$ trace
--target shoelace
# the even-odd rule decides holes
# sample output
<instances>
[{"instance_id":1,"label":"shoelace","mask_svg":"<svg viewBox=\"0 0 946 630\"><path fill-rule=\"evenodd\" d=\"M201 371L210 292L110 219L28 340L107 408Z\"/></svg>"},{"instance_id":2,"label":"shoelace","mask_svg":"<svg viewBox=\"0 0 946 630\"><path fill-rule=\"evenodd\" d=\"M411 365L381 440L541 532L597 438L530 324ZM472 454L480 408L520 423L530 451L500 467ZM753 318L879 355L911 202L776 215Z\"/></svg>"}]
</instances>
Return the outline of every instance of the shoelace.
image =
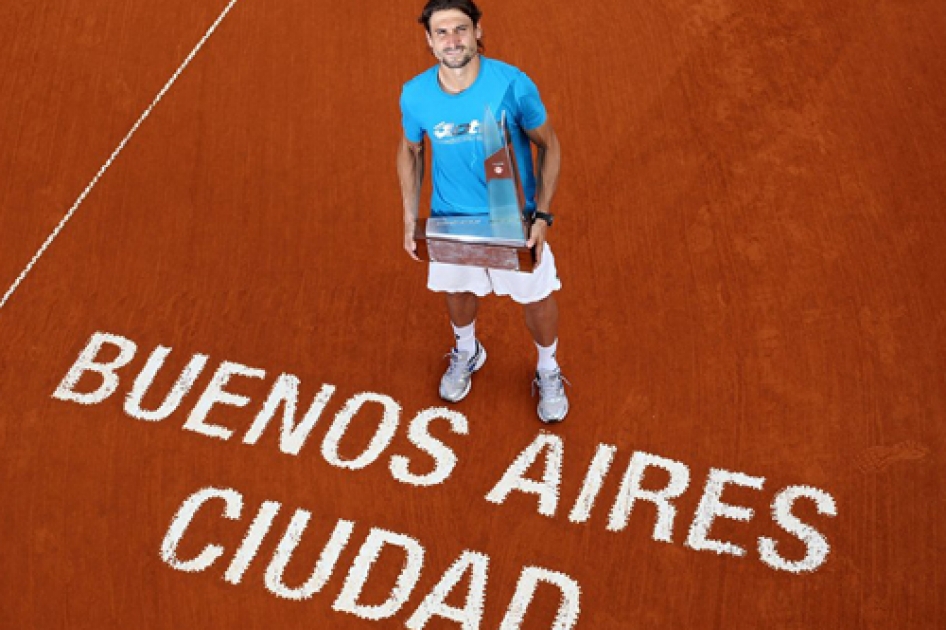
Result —
<instances>
[{"instance_id":1,"label":"shoelace","mask_svg":"<svg viewBox=\"0 0 946 630\"><path fill-rule=\"evenodd\" d=\"M542 379L537 376L532 383L532 396L535 397L536 388L538 387L540 394L543 398L551 394L555 396L559 396L564 395L564 388L565 384L571 386L570 381L559 372L553 373L550 378Z\"/></svg>"},{"instance_id":2,"label":"shoelace","mask_svg":"<svg viewBox=\"0 0 946 630\"><path fill-rule=\"evenodd\" d=\"M443 356L450 358L450 364L447 370L449 374L453 375L467 371L467 366L472 357L469 358L465 361L462 360L460 352L455 349Z\"/></svg>"}]
</instances>

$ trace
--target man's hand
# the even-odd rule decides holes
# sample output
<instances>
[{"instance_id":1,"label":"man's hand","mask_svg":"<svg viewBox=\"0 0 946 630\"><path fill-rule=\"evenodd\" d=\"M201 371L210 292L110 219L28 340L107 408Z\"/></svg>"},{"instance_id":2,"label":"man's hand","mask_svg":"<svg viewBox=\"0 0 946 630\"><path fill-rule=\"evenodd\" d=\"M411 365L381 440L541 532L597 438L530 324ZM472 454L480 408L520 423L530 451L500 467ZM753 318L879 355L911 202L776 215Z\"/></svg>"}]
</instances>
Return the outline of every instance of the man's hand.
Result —
<instances>
[{"instance_id":1,"label":"man's hand","mask_svg":"<svg viewBox=\"0 0 946 630\"><path fill-rule=\"evenodd\" d=\"M414 238L415 228L416 224L414 220L405 220L404 227L404 248L411 257L416 261L420 262L420 258L416 255L416 243Z\"/></svg>"},{"instance_id":2,"label":"man's hand","mask_svg":"<svg viewBox=\"0 0 946 630\"><path fill-rule=\"evenodd\" d=\"M526 244L531 248L535 247L536 267L540 264L545 242L548 225L544 219L536 219L531 226L529 242Z\"/></svg>"}]
</instances>

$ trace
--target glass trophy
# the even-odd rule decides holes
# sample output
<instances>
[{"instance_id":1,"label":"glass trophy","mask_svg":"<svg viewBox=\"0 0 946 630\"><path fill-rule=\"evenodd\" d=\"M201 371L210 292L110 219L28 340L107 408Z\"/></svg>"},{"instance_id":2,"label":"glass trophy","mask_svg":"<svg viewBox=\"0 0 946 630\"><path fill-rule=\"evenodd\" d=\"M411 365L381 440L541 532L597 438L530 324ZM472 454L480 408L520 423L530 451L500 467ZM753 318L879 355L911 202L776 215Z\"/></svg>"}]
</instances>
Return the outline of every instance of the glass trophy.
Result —
<instances>
[{"instance_id":1,"label":"glass trophy","mask_svg":"<svg viewBox=\"0 0 946 630\"><path fill-rule=\"evenodd\" d=\"M431 261L525 272L532 272L534 265L534 254L527 245L529 228L523 213L524 197L513 150L506 127L504 114L498 121L487 105L481 130L485 157L484 165L488 199L489 214L480 216L454 215L418 219L415 234L418 257Z\"/></svg>"}]
</instances>

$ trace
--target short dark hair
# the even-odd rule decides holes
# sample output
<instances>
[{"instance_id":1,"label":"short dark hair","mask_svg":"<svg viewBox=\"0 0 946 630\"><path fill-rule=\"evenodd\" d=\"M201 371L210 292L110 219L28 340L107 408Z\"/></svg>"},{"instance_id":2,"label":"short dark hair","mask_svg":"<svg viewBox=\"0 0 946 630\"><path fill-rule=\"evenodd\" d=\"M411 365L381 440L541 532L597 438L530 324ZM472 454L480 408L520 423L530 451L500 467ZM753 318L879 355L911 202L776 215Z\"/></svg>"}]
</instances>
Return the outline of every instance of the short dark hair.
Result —
<instances>
[{"instance_id":1,"label":"short dark hair","mask_svg":"<svg viewBox=\"0 0 946 630\"><path fill-rule=\"evenodd\" d=\"M429 0L424 8L422 13L418 20L425 28L429 33L430 29L430 21L431 17L435 12L454 9L459 10L468 16L472 21L474 25L478 25L482 13L472 0Z\"/></svg>"}]
</instances>

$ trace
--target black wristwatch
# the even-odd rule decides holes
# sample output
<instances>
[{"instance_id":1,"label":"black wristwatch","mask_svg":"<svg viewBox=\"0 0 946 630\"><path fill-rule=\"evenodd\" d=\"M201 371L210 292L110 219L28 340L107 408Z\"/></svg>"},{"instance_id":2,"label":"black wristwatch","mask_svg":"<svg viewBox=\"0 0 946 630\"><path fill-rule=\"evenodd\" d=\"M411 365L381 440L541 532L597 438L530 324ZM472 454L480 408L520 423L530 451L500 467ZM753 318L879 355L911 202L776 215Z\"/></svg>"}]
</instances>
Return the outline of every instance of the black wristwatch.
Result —
<instances>
[{"instance_id":1,"label":"black wristwatch","mask_svg":"<svg viewBox=\"0 0 946 630\"><path fill-rule=\"evenodd\" d=\"M553 224L554 214L537 211L533 213L532 222L534 223L536 219L541 219L545 221L549 227Z\"/></svg>"}]
</instances>

